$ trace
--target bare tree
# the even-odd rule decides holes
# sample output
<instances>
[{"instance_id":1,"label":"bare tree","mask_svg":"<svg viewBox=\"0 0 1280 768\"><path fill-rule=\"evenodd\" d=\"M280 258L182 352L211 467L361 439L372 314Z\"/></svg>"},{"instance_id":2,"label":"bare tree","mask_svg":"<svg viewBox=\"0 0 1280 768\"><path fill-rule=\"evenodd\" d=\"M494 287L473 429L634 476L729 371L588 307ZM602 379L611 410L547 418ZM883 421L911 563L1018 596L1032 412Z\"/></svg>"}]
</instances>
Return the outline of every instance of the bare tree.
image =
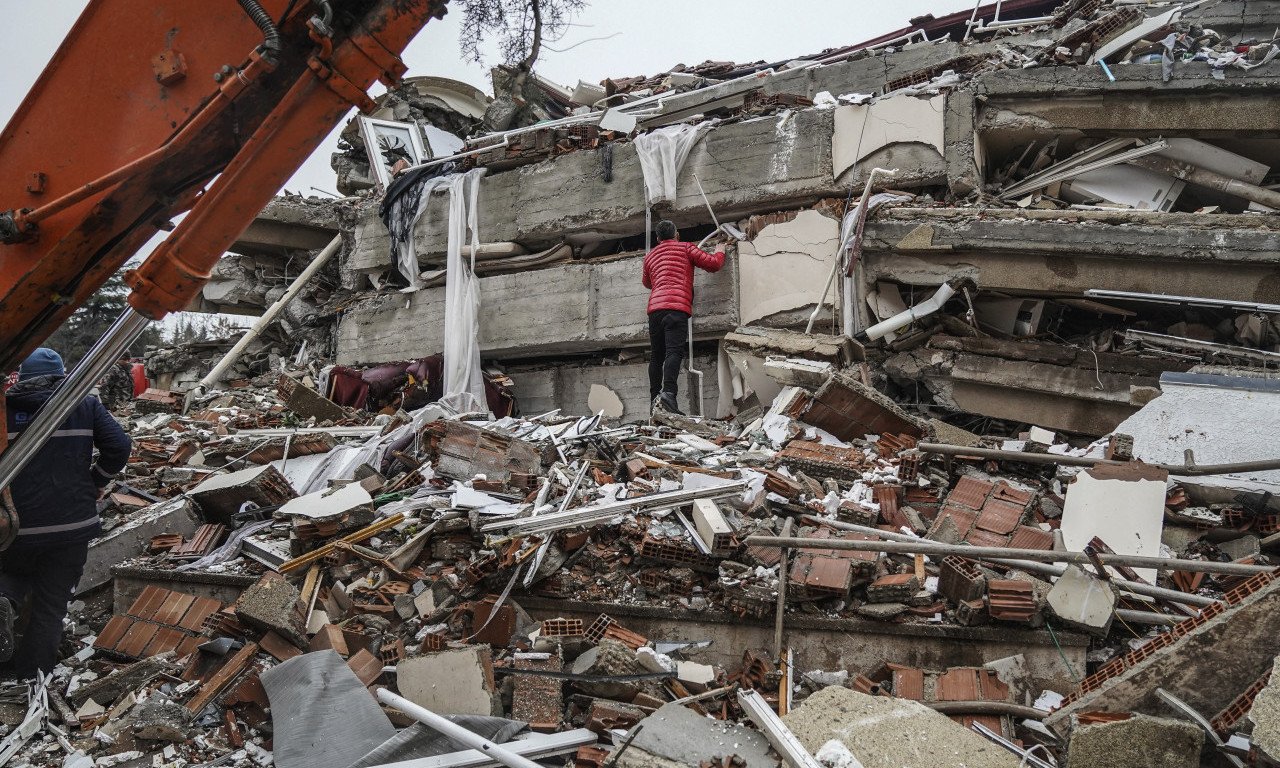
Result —
<instances>
[{"instance_id":1,"label":"bare tree","mask_svg":"<svg viewBox=\"0 0 1280 768\"><path fill-rule=\"evenodd\" d=\"M586 7L586 0L462 0L463 22L460 38L461 49L464 56L477 62L482 62L481 46L490 39L496 40L503 63L515 72L503 94L495 94L499 100L508 100L518 107L524 105L526 81L544 47L544 42L557 40L566 32L573 16Z\"/></svg>"}]
</instances>

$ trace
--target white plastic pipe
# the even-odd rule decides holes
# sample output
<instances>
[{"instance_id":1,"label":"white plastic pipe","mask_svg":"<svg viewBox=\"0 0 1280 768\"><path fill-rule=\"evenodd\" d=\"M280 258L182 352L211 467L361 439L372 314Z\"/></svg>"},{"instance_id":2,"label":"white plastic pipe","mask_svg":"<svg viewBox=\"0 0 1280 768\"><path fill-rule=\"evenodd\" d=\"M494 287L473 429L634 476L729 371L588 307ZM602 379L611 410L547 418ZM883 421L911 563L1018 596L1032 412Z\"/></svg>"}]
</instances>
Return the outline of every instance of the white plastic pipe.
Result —
<instances>
[{"instance_id":1,"label":"white plastic pipe","mask_svg":"<svg viewBox=\"0 0 1280 768\"><path fill-rule=\"evenodd\" d=\"M511 768L542 768L539 764L506 749L470 731L435 713L385 689L378 689L377 696L380 701L409 715L435 730Z\"/></svg>"},{"instance_id":2,"label":"white plastic pipe","mask_svg":"<svg viewBox=\"0 0 1280 768\"><path fill-rule=\"evenodd\" d=\"M918 319L925 317L937 311L956 293L956 288L949 282L943 284L929 299L914 306L890 318L867 329L864 334L868 340L873 341L888 336L903 327Z\"/></svg>"},{"instance_id":3,"label":"white plastic pipe","mask_svg":"<svg viewBox=\"0 0 1280 768\"><path fill-rule=\"evenodd\" d=\"M203 391L218 383L251 342L259 336L303 289L311 278L323 267L332 256L341 250L342 241L340 236L335 236L331 241L294 280L284 295L269 308L264 313L212 370L196 385L196 390Z\"/></svg>"}]
</instances>

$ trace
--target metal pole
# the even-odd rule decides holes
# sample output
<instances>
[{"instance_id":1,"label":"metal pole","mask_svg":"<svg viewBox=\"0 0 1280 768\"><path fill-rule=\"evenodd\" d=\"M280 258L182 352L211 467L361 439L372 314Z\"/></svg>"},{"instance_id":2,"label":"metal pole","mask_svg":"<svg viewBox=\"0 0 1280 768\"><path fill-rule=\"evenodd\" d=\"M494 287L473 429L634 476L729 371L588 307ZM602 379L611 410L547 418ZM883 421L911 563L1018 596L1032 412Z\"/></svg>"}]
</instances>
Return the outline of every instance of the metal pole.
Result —
<instances>
[{"instance_id":1,"label":"metal pole","mask_svg":"<svg viewBox=\"0 0 1280 768\"><path fill-rule=\"evenodd\" d=\"M915 447L922 453L949 456L963 456L987 459L1016 461L1035 464L1055 464L1065 466L1124 466L1127 462L1112 460L1051 454L1042 454L931 443L920 443ZM1280 458L1255 461L1213 465L1199 465L1191 467L1183 465L1149 464L1145 466L1168 471L1171 475L1184 476L1207 476L1280 469Z\"/></svg>"},{"instance_id":2,"label":"metal pole","mask_svg":"<svg viewBox=\"0 0 1280 768\"><path fill-rule=\"evenodd\" d=\"M1051 713L1036 708L1002 701L942 701L924 703L934 711L949 715L1009 715L1020 718L1040 720L1046 717Z\"/></svg>"},{"instance_id":3,"label":"metal pole","mask_svg":"<svg viewBox=\"0 0 1280 768\"><path fill-rule=\"evenodd\" d=\"M1220 601L1215 599L1113 577L1113 582L1122 589L1140 595L1196 607L1205 607ZM863 533L891 541L921 541L916 537L896 534L865 526L806 516L807 520L841 530ZM989 562L1016 568L1029 572L1052 576L1062 576L1066 569L1064 566L1024 560L997 558L989 558Z\"/></svg>"},{"instance_id":4,"label":"metal pole","mask_svg":"<svg viewBox=\"0 0 1280 768\"><path fill-rule=\"evenodd\" d=\"M340 236L335 236L292 283L286 293L269 308L197 385L195 390L203 390L219 382L230 367L237 360L249 343L258 337L302 290L308 282L330 258L340 250L342 242Z\"/></svg>"},{"instance_id":5,"label":"metal pole","mask_svg":"<svg viewBox=\"0 0 1280 768\"><path fill-rule=\"evenodd\" d=\"M377 695L380 701L405 713L425 724L431 728L511 768L541 768L539 764L506 749L462 727L435 713L385 689L379 689Z\"/></svg>"},{"instance_id":6,"label":"metal pole","mask_svg":"<svg viewBox=\"0 0 1280 768\"><path fill-rule=\"evenodd\" d=\"M879 552L898 554L952 555L974 559L1010 558L1044 562L1063 562L1089 567L1093 565L1091 558L1082 552L1059 552L1044 550L949 545L925 540L913 542L861 541L751 536L743 543L756 546ZM1181 571L1250 576L1275 570L1274 566L1261 566L1166 558L1101 553L1095 556L1104 564Z\"/></svg>"},{"instance_id":7,"label":"metal pole","mask_svg":"<svg viewBox=\"0 0 1280 768\"><path fill-rule=\"evenodd\" d=\"M776 659L782 660L782 647L788 576L789 549L782 549L779 562L779 578L777 592L774 642ZM784 523L781 535L786 538L790 535L795 518L788 517Z\"/></svg>"},{"instance_id":8,"label":"metal pole","mask_svg":"<svg viewBox=\"0 0 1280 768\"><path fill-rule=\"evenodd\" d=\"M1114 613L1125 622L1149 625L1174 626L1181 622L1188 619L1188 617L1169 615L1140 610L1118 609Z\"/></svg>"},{"instance_id":9,"label":"metal pole","mask_svg":"<svg viewBox=\"0 0 1280 768\"><path fill-rule=\"evenodd\" d=\"M32 423L0 456L0 489L6 488L88 394L102 376L138 338L150 322L148 318L130 307L123 312L113 325L62 382L38 412Z\"/></svg>"}]
</instances>

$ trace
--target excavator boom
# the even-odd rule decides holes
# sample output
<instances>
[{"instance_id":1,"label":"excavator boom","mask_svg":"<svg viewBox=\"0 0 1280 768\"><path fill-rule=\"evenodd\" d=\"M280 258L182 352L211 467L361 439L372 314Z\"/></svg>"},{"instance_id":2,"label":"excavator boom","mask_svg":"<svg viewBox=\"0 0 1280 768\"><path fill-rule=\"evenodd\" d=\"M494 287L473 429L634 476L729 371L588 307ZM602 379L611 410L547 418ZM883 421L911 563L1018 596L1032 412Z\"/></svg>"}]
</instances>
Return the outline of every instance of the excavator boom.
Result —
<instances>
[{"instance_id":1,"label":"excavator boom","mask_svg":"<svg viewBox=\"0 0 1280 768\"><path fill-rule=\"evenodd\" d=\"M0 371L11 371L176 214L190 211L160 247L126 277L131 309L63 384L63 400L76 401L148 322L188 306L220 256L354 104L364 111L373 106L365 91L375 80L396 83L405 71L398 55L428 20L444 16L445 0L216 0L199 4L182 0L92 0L0 136ZM0 431L0 488L4 488L39 445L39 420L60 421L54 398L11 449ZM0 547L12 535L0 514Z\"/></svg>"}]
</instances>

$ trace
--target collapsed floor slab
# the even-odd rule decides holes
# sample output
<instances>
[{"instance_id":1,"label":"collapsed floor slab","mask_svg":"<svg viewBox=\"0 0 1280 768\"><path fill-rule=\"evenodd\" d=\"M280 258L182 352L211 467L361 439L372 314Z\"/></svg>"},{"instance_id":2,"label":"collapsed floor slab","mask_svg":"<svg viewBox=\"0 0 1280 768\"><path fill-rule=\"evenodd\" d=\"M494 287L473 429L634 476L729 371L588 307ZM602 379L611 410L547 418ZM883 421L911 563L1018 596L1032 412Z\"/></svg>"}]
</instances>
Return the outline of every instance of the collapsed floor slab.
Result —
<instances>
[{"instance_id":1,"label":"collapsed floor slab","mask_svg":"<svg viewBox=\"0 0 1280 768\"><path fill-rule=\"evenodd\" d=\"M786 642L810 669L871 671L887 662L928 669L976 666L1018 654L1025 656L1028 677L1038 686L1067 691L1075 685L1048 631L1010 628L941 626L805 616L788 614L784 622ZM519 604L535 618L577 618L589 624L603 613L624 623L629 629L654 641L671 642L712 641L710 646L697 652L700 662L730 667L741 664L743 650L773 648L775 626L772 619L758 620L722 611L677 611L649 606L524 597ZM1083 669L1088 636L1059 630L1056 637L1073 669Z\"/></svg>"},{"instance_id":2,"label":"collapsed floor slab","mask_svg":"<svg viewBox=\"0 0 1280 768\"><path fill-rule=\"evenodd\" d=\"M479 328L479 347L485 358L497 359L579 353L648 343L647 306L649 292L641 283L642 257L628 256L614 259L560 264L533 272L483 277L479 280L482 305ZM412 294L392 294L366 300L346 309L337 332L337 361L339 365L417 359L444 349L445 288L428 288ZM694 284L698 307L694 323L695 337L722 335L739 325L736 262L732 258L715 274L696 270Z\"/></svg>"}]
</instances>

